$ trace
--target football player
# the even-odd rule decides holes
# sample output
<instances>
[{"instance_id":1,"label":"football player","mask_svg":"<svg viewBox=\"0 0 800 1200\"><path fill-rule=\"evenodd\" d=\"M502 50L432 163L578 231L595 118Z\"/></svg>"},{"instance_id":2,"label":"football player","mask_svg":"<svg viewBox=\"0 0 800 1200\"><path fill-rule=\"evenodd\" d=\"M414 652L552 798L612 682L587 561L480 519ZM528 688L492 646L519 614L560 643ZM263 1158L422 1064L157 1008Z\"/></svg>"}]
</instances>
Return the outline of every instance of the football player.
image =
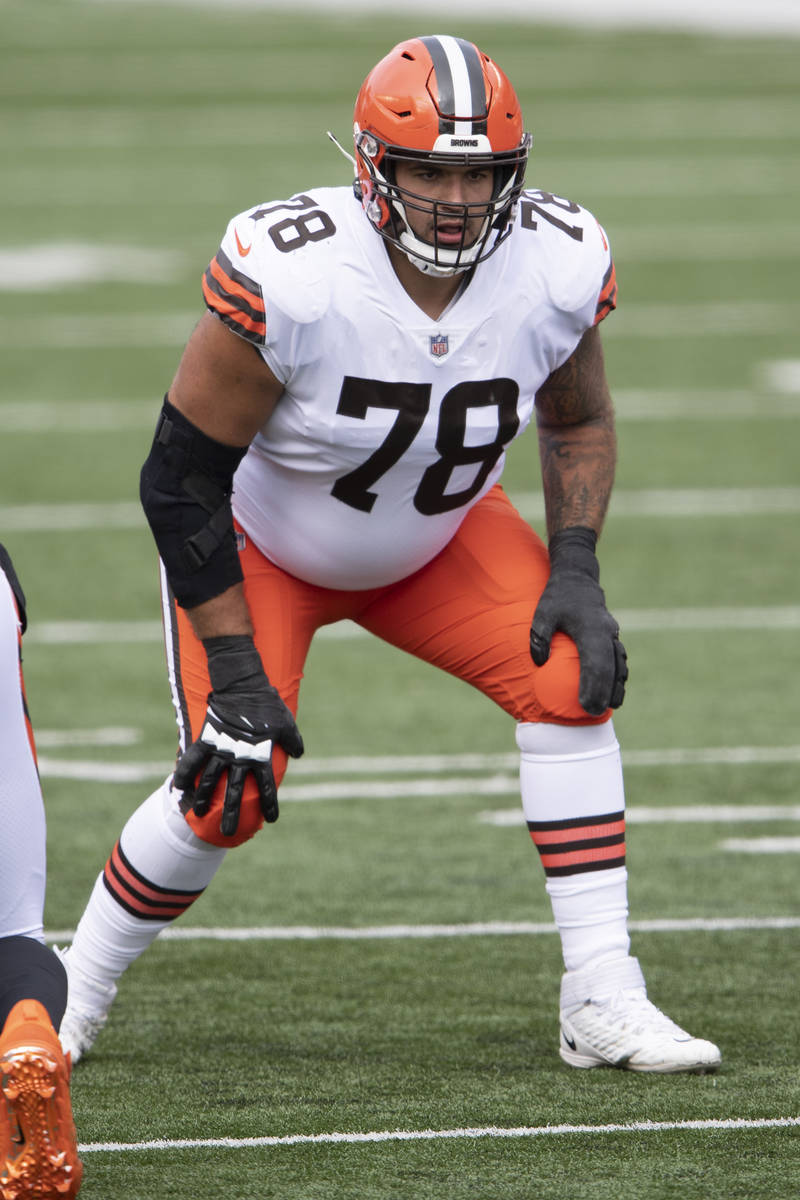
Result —
<instances>
[{"instance_id":1,"label":"football player","mask_svg":"<svg viewBox=\"0 0 800 1200\"><path fill-rule=\"evenodd\" d=\"M77 1195L82 1177L69 1091L70 1066L56 1035L67 1003L67 975L55 952L44 944L43 913L45 890L45 816L21 673L21 637L26 625L24 597L7 551L0 544L0 726L2 741L0 760L0 829L3 841L0 876L0 1200L72 1198Z\"/></svg>"},{"instance_id":2,"label":"football player","mask_svg":"<svg viewBox=\"0 0 800 1200\"><path fill-rule=\"evenodd\" d=\"M627 658L600 587L596 549L615 473L615 432L598 325L615 308L616 282L607 236L593 215L569 200L523 185L530 143L514 88L494 60L466 39L427 35L401 42L368 73L355 102L353 186L321 187L256 205L232 219L202 282L207 311L193 332L164 402L141 478L141 499L160 553L167 659L181 747L175 773L129 818L100 875L67 955L71 997L61 1036L75 1060L93 1044L126 967L205 890L226 853L278 817L278 788L288 761L304 751L294 716L306 652L319 626L344 619L481 689L513 718L520 755L522 806L541 861L563 950L560 1055L572 1067L618 1066L641 1071L705 1071L721 1062L718 1047L685 1033L651 1003L628 939L623 779L611 712L623 702ZM536 419L549 545L521 519L500 486L506 449Z\"/></svg>"}]
</instances>

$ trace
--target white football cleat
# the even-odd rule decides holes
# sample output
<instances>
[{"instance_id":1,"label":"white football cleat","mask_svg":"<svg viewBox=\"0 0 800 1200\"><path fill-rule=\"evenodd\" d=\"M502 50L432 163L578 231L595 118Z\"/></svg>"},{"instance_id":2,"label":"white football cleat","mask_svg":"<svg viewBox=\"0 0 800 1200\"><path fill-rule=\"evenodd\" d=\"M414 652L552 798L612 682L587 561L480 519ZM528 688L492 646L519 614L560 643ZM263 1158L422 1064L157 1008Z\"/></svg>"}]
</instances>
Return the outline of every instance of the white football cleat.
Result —
<instances>
[{"instance_id":1,"label":"white football cleat","mask_svg":"<svg viewBox=\"0 0 800 1200\"><path fill-rule=\"evenodd\" d=\"M629 957L599 966L566 973L562 978L560 1008L560 1056L568 1065L579 1068L615 1067L642 1072L673 1073L681 1072L704 1073L714 1071L721 1063L721 1054L717 1046L707 1041L695 1038L679 1027L649 1001L643 976L637 958Z\"/></svg>"},{"instance_id":2,"label":"white football cleat","mask_svg":"<svg viewBox=\"0 0 800 1200\"><path fill-rule=\"evenodd\" d=\"M106 1022L109 1009L118 992L115 984L102 985L90 980L77 970L71 959L69 948L63 949L56 947L56 952L66 968L69 986L67 1007L59 1029L59 1038L64 1053L70 1055L73 1067L92 1048L96 1039Z\"/></svg>"}]
</instances>

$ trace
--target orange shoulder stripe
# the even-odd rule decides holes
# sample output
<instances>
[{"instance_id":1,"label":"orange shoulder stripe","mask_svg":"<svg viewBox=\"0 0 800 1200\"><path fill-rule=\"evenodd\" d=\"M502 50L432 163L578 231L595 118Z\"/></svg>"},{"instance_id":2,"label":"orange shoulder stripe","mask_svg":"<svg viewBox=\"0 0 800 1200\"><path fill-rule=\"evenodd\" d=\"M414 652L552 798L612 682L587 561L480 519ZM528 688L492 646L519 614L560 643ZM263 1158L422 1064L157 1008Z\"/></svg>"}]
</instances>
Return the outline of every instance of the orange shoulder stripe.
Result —
<instances>
[{"instance_id":1,"label":"orange shoulder stripe","mask_svg":"<svg viewBox=\"0 0 800 1200\"><path fill-rule=\"evenodd\" d=\"M266 322L253 317L243 310L240 305L225 299L210 288L205 278L203 278L202 285L204 298L209 308L218 313L223 319L230 318L235 324L252 333L257 335L263 340L266 336Z\"/></svg>"},{"instance_id":2,"label":"orange shoulder stripe","mask_svg":"<svg viewBox=\"0 0 800 1200\"><path fill-rule=\"evenodd\" d=\"M256 291L251 290L234 280L221 265L218 254L209 265L209 270L228 295L237 296L244 300L254 309L261 312L265 312L263 300L260 290Z\"/></svg>"},{"instance_id":3,"label":"orange shoulder stripe","mask_svg":"<svg viewBox=\"0 0 800 1200\"><path fill-rule=\"evenodd\" d=\"M608 315L616 307L617 295L617 285L615 267L612 260L604 278L603 285L598 298L594 322L595 326Z\"/></svg>"}]
</instances>

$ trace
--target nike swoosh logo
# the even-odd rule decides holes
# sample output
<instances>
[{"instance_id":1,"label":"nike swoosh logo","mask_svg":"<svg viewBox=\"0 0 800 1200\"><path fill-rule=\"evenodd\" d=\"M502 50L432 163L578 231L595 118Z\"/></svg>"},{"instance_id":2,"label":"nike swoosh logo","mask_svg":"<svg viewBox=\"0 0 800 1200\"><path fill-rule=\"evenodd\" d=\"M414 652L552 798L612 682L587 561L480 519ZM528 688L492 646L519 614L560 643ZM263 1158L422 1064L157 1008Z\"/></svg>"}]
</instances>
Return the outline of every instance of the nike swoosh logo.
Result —
<instances>
[{"instance_id":1,"label":"nike swoosh logo","mask_svg":"<svg viewBox=\"0 0 800 1200\"><path fill-rule=\"evenodd\" d=\"M252 243L245 248L242 243L236 230L234 232L238 250L241 257L245 257L249 254L252 247Z\"/></svg>"},{"instance_id":2,"label":"nike swoosh logo","mask_svg":"<svg viewBox=\"0 0 800 1200\"><path fill-rule=\"evenodd\" d=\"M566 1044L572 1051L576 1051L576 1042L565 1033L562 1028L562 1035Z\"/></svg>"}]
</instances>

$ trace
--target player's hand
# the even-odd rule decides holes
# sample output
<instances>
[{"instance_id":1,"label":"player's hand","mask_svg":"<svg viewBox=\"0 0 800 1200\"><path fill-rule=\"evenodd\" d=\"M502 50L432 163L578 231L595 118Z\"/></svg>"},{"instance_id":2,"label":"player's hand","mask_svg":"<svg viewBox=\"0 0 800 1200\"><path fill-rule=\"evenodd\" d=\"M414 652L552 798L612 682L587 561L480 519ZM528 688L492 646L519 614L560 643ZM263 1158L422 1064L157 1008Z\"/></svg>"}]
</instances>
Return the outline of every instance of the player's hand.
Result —
<instances>
[{"instance_id":1,"label":"player's hand","mask_svg":"<svg viewBox=\"0 0 800 1200\"><path fill-rule=\"evenodd\" d=\"M555 534L549 544L551 567L549 579L535 612L530 635L530 651L535 664L542 667L549 657L551 640L556 630L565 632L577 645L580 663L579 702L588 715L600 715L608 708L618 708L623 702L628 673L626 652L619 638L619 626L606 608L604 593L599 584L599 565L595 554L596 536L593 530L583 527L574 527Z\"/></svg>"},{"instance_id":2,"label":"player's hand","mask_svg":"<svg viewBox=\"0 0 800 1200\"><path fill-rule=\"evenodd\" d=\"M233 836L238 826L244 783L248 773L252 774L258 787L261 810L266 821L273 822L278 818L278 798L271 762L274 744L279 744L293 758L303 754L303 741L290 711L265 674L260 657L251 637L244 635L204 639L212 688L200 737L180 757L174 775L174 785L190 800L194 813L201 817L207 813L217 784L223 775L227 776L220 828L223 836Z\"/></svg>"}]
</instances>

